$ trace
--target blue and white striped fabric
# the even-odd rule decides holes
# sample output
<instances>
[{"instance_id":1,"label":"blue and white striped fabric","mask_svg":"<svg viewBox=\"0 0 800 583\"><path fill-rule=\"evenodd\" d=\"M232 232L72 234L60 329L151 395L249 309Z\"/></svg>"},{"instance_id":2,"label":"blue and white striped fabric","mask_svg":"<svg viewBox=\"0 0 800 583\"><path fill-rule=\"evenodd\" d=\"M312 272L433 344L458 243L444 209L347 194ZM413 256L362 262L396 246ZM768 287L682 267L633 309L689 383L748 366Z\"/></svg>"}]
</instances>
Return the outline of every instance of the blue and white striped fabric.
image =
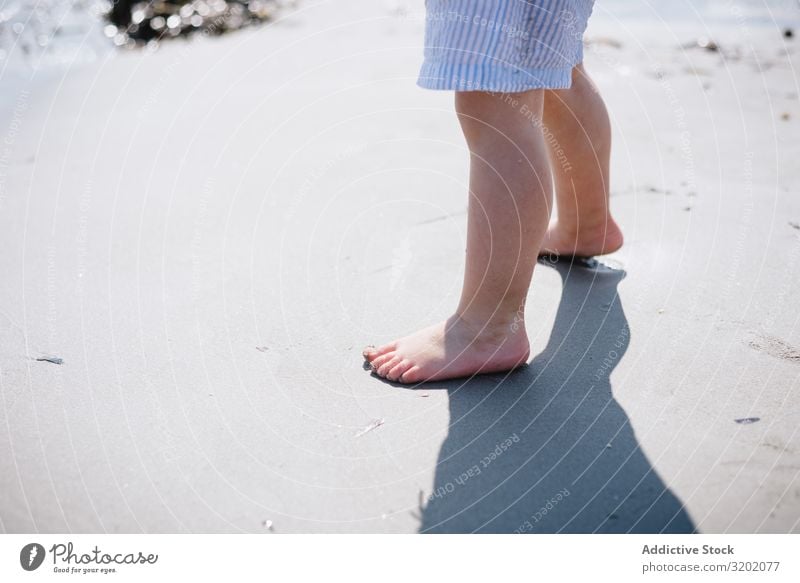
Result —
<instances>
[{"instance_id":1,"label":"blue and white striped fabric","mask_svg":"<svg viewBox=\"0 0 800 583\"><path fill-rule=\"evenodd\" d=\"M593 6L593 0L426 0L425 57L418 81L419 86L430 89L465 91L517 92L540 88L559 89L571 87L571 70L583 59L582 37Z\"/></svg>"}]
</instances>

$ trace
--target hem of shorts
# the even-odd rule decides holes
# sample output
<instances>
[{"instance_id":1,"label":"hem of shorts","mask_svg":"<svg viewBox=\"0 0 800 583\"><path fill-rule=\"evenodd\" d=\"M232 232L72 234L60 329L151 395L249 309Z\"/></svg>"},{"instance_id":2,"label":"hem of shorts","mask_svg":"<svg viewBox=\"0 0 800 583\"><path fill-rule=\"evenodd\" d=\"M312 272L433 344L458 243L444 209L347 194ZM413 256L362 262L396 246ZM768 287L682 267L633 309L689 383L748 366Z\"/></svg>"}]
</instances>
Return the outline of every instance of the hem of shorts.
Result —
<instances>
[{"instance_id":1,"label":"hem of shorts","mask_svg":"<svg viewBox=\"0 0 800 583\"><path fill-rule=\"evenodd\" d=\"M435 90L501 92L507 93L541 89L567 89L571 87L572 75L572 67L550 68L532 68L498 67L494 65L455 65L450 63L442 64L425 62L422 66L416 84L425 89Z\"/></svg>"}]
</instances>

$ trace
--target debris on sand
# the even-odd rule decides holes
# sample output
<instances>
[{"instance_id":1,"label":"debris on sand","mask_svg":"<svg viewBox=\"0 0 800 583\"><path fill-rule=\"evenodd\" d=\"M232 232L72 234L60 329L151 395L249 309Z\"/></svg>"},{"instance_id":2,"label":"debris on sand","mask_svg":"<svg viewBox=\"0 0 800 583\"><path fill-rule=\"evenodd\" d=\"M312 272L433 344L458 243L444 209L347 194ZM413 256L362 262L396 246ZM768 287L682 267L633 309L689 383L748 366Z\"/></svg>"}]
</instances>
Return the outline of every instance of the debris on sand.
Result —
<instances>
[{"instance_id":1,"label":"debris on sand","mask_svg":"<svg viewBox=\"0 0 800 583\"><path fill-rule=\"evenodd\" d=\"M776 358L787 361L796 363L800 363L800 350L781 339L776 337L762 334L751 340L747 343L750 347L761 352L764 352Z\"/></svg>"},{"instance_id":2,"label":"debris on sand","mask_svg":"<svg viewBox=\"0 0 800 583\"><path fill-rule=\"evenodd\" d=\"M273 521L271 520L264 520L263 519L262 524L263 527L271 532L274 531L273 525Z\"/></svg>"},{"instance_id":3,"label":"debris on sand","mask_svg":"<svg viewBox=\"0 0 800 583\"><path fill-rule=\"evenodd\" d=\"M780 117L781 117L781 120L785 121L789 121L791 117L789 113L787 112L783 112Z\"/></svg>"},{"instance_id":4,"label":"debris on sand","mask_svg":"<svg viewBox=\"0 0 800 583\"><path fill-rule=\"evenodd\" d=\"M792 28L785 28L783 32L783 37L789 39L793 38L794 36L794 32Z\"/></svg>"},{"instance_id":5,"label":"debris on sand","mask_svg":"<svg viewBox=\"0 0 800 583\"><path fill-rule=\"evenodd\" d=\"M700 37L694 40L681 46L685 49L694 48L699 48L711 52L718 52L720 49L719 45L714 41L707 37Z\"/></svg>"},{"instance_id":6,"label":"debris on sand","mask_svg":"<svg viewBox=\"0 0 800 583\"><path fill-rule=\"evenodd\" d=\"M381 419L377 419L372 422L364 428L356 433L354 437L358 438L379 427L384 424L385 421L382 417Z\"/></svg>"},{"instance_id":7,"label":"debris on sand","mask_svg":"<svg viewBox=\"0 0 800 583\"><path fill-rule=\"evenodd\" d=\"M42 356L44 357L39 357L34 360L41 362L47 362L58 365L62 365L64 361L62 358L55 356Z\"/></svg>"},{"instance_id":8,"label":"debris on sand","mask_svg":"<svg viewBox=\"0 0 800 583\"><path fill-rule=\"evenodd\" d=\"M693 67L684 67L683 72L688 74L692 74L699 77L702 76L710 77L713 76L713 72L711 70L692 66Z\"/></svg>"},{"instance_id":9,"label":"debris on sand","mask_svg":"<svg viewBox=\"0 0 800 583\"><path fill-rule=\"evenodd\" d=\"M263 353L264 352L268 352L269 350L270 349L266 346L256 346L256 350Z\"/></svg>"},{"instance_id":10,"label":"debris on sand","mask_svg":"<svg viewBox=\"0 0 800 583\"><path fill-rule=\"evenodd\" d=\"M800 223L792 221L789 221L788 223L790 227L791 227L796 230L800 230Z\"/></svg>"},{"instance_id":11,"label":"debris on sand","mask_svg":"<svg viewBox=\"0 0 800 583\"><path fill-rule=\"evenodd\" d=\"M757 422L760 421L760 417L745 417L747 418L742 418L734 419L735 423L744 425L747 424L752 424Z\"/></svg>"}]
</instances>

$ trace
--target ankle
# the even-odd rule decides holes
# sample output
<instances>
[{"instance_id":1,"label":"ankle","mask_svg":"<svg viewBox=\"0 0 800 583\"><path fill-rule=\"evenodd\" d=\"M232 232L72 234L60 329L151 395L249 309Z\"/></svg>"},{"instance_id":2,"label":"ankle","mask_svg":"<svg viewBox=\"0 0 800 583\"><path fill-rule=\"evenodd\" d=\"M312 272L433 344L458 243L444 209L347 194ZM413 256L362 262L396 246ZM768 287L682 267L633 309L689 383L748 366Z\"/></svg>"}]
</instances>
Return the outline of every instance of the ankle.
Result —
<instances>
[{"instance_id":1,"label":"ankle","mask_svg":"<svg viewBox=\"0 0 800 583\"><path fill-rule=\"evenodd\" d=\"M475 338L479 338L501 342L517 336L525 336L524 308L513 312L497 310L490 314L480 314L473 310L464 310L458 309L453 317L474 334Z\"/></svg>"},{"instance_id":2,"label":"ankle","mask_svg":"<svg viewBox=\"0 0 800 583\"><path fill-rule=\"evenodd\" d=\"M586 219L575 219L557 220L556 225L559 232L564 236L575 240L579 240L585 237L594 238L601 237L606 233L619 230L613 218L610 214L607 213L598 218Z\"/></svg>"}]
</instances>

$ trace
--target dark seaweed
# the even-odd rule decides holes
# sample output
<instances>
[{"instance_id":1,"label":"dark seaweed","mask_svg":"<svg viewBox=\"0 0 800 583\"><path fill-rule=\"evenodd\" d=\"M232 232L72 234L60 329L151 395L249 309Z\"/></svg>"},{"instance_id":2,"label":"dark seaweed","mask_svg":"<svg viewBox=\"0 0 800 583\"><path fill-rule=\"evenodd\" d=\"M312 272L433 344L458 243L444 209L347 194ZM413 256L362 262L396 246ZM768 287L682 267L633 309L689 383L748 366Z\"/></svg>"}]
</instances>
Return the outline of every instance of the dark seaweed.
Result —
<instances>
[{"instance_id":1,"label":"dark seaweed","mask_svg":"<svg viewBox=\"0 0 800 583\"><path fill-rule=\"evenodd\" d=\"M274 0L164 0L145 2L138 0L116 0L106 17L117 28L111 32L118 36L116 44L125 44L128 39L141 42L188 35L200 32L206 34L217 35L268 21L274 17L278 9L285 3Z\"/></svg>"}]
</instances>

